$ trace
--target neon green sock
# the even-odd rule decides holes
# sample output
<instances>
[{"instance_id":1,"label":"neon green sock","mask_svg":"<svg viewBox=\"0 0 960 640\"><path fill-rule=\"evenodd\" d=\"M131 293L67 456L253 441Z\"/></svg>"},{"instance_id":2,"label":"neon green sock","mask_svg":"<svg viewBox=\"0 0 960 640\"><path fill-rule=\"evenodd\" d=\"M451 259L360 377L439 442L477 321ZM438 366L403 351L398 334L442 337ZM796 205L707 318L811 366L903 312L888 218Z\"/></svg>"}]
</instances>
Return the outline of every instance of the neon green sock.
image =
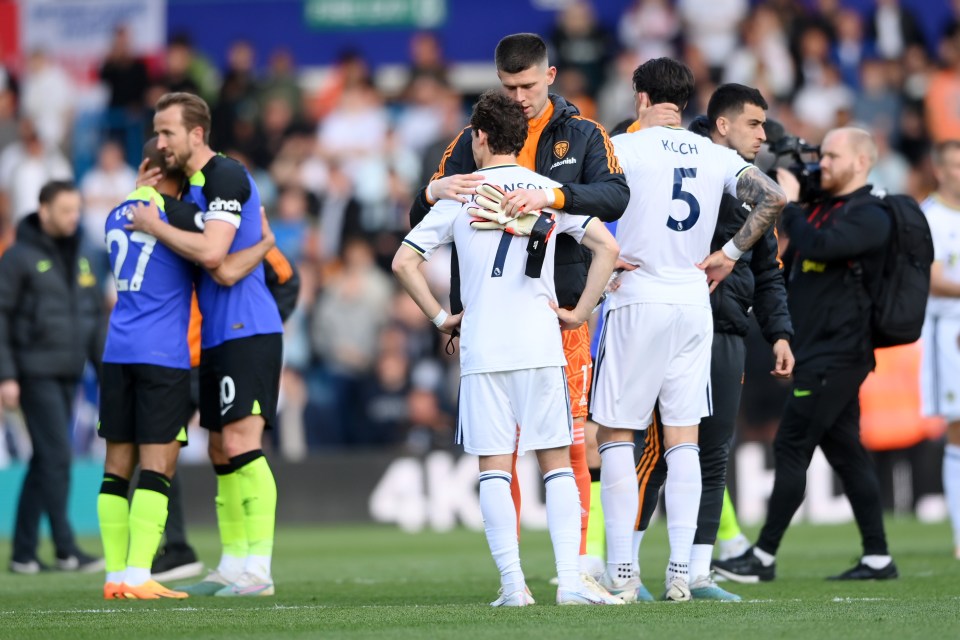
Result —
<instances>
[{"instance_id":1,"label":"neon green sock","mask_svg":"<svg viewBox=\"0 0 960 640\"><path fill-rule=\"evenodd\" d=\"M127 567L150 569L162 538L165 527L168 511L168 497L160 492L138 487L134 493L130 508L129 524L130 536L129 551Z\"/></svg>"},{"instance_id":2,"label":"neon green sock","mask_svg":"<svg viewBox=\"0 0 960 640\"><path fill-rule=\"evenodd\" d=\"M236 473L240 475L244 516L249 555L268 557L272 555L275 527L277 496L277 490L275 480L266 458L261 456L239 468Z\"/></svg>"},{"instance_id":3,"label":"neon green sock","mask_svg":"<svg viewBox=\"0 0 960 640\"><path fill-rule=\"evenodd\" d=\"M115 573L122 572L126 569L126 565L129 545L129 515L130 507L129 502L125 496L100 492L96 503L105 562L105 569L107 573Z\"/></svg>"},{"instance_id":4,"label":"neon green sock","mask_svg":"<svg viewBox=\"0 0 960 640\"><path fill-rule=\"evenodd\" d=\"M601 483L598 481L593 481L590 486L591 494L591 502L587 532L587 554L602 558L606 557L604 516L601 498Z\"/></svg>"},{"instance_id":5,"label":"neon green sock","mask_svg":"<svg viewBox=\"0 0 960 640\"><path fill-rule=\"evenodd\" d=\"M217 475L218 493L215 500L218 525L222 547L222 553L237 558L246 558L248 551L247 534L244 519L243 495L241 489L241 478L237 470L227 474Z\"/></svg>"},{"instance_id":6,"label":"neon green sock","mask_svg":"<svg viewBox=\"0 0 960 640\"><path fill-rule=\"evenodd\" d=\"M741 530L738 523L736 513L732 503L728 489L725 489L722 508L717 536L718 541L732 540L741 534Z\"/></svg>"}]
</instances>

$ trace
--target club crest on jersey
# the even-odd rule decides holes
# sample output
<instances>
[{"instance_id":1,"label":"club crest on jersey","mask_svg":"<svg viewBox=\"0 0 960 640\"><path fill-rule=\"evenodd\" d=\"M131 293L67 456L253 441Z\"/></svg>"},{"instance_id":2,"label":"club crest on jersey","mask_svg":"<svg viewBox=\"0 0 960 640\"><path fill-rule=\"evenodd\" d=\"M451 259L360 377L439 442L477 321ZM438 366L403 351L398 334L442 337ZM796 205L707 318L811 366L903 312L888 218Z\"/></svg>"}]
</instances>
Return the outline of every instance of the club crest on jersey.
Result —
<instances>
[{"instance_id":1,"label":"club crest on jersey","mask_svg":"<svg viewBox=\"0 0 960 640\"><path fill-rule=\"evenodd\" d=\"M559 141L554 144L553 149L555 155L558 159L562 159L566 155L569 150L569 146L570 146L568 141Z\"/></svg>"}]
</instances>

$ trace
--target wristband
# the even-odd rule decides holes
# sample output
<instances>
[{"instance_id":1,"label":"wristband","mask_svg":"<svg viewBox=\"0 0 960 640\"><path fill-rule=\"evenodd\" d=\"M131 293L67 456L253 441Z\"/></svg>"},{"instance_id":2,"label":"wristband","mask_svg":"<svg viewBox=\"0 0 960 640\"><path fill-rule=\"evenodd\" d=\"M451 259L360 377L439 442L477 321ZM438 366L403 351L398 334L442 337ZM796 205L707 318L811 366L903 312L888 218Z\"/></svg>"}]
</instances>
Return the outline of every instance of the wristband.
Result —
<instances>
[{"instance_id":1,"label":"wristband","mask_svg":"<svg viewBox=\"0 0 960 640\"><path fill-rule=\"evenodd\" d=\"M426 192L427 198L429 202L434 203L438 200L434 197L432 189L433 181L432 181L427 184Z\"/></svg>"},{"instance_id":2,"label":"wristband","mask_svg":"<svg viewBox=\"0 0 960 640\"><path fill-rule=\"evenodd\" d=\"M723 245L722 250L726 257L730 258L731 260L736 261L745 253L737 248L731 238L727 243Z\"/></svg>"},{"instance_id":3,"label":"wristband","mask_svg":"<svg viewBox=\"0 0 960 640\"><path fill-rule=\"evenodd\" d=\"M553 205L556 199L555 193L553 189L545 189L547 200L547 205L548 207Z\"/></svg>"},{"instance_id":4,"label":"wristband","mask_svg":"<svg viewBox=\"0 0 960 640\"><path fill-rule=\"evenodd\" d=\"M438 328L442 327L442 326L449 316L449 315L442 307L440 311L436 316L431 319L432 323Z\"/></svg>"}]
</instances>

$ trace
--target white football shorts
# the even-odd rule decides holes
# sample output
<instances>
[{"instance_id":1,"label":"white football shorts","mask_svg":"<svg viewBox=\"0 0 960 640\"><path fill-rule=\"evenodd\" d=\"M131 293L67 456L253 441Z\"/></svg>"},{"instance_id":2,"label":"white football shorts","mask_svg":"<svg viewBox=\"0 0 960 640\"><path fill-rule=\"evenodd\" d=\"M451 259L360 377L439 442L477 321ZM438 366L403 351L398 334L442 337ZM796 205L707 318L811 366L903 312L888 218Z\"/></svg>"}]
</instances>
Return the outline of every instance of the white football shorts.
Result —
<instances>
[{"instance_id":1,"label":"white football shorts","mask_svg":"<svg viewBox=\"0 0 960 640\"><path fill-rule=\"evenodd\" d=\"M921 392L923 416L942 416L949 422L960 421L960 319L928 317L924 325L922 337Z\"/></svg>"},{"instance_id":2,"label":"white football shorts","mask_svg":"<svg viewBox=\"0 0 960 640\"><path fill-rule=\"evenodd\" d=\"M596 362L591 407L592 419L601 425L613 428L644 430L651 424L655 407L658 402L663 425L681 427L698 425L702 417L711 415L710 374L713 331L712 309L703 306L650 303L639 303L612 310L607 313Z\"/></svg>"},{"instance_id":3,"label":"white football shorts","mask_svg":"<svg viewBox=\"0 0 960 640\"><path fill-rule=\"evenodd\" d=\"M566 377L562 366L499 372L470 374L461 377L457 439L467 453L483 456L511 454L516 450L519 456L529 451L562 447L572 445L572 422Z\"/></svg>"}]
</instances>

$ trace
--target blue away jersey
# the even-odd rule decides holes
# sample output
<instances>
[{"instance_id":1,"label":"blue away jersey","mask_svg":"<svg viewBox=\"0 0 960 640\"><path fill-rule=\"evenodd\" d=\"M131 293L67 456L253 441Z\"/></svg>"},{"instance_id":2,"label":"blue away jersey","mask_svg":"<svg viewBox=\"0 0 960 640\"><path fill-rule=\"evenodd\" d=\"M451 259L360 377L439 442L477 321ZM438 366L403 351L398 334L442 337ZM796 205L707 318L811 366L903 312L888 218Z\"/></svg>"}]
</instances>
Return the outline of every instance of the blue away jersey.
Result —
<instances>
[{"instance_id":1,"label":"blue away jersey","mask_svg":"<svg viewBox=\"0 0 960 640\"><path fill-rule=\"evenodd\" d=\"M126 230L128 209L139 202L155 201L161 211L161 218L172 223L173 209L178 209L179 218L191 219L196 208L167 197L163 197L150 186L136 190L109 214L105 227L107 249L118 293L117 301L110 318L103 361L121 364L147 364L182 369L190 369L190 355L187 339L194 275L194 267L147 233Z\"/></svg>"},{"instance_id":2,"label":"blue away jersey","mask_svg":"<svg viewBox=\"0 0 960 640\"><path fill-rule=\"evenodd\" d=\"M282 333L283 328L276 303L266 284L262 263L250 274L231 287L220 286L205 270L200 274L197 286L198 302L202 316L201 347L206 350L227 341L262 334ZM243 166L233 159L217 154L199 171L190 177L190 188L183 200L196 204L201 211L204 224L212 220L219 220L233 225L238 230L228 252L232 253L250 247L261 240L260 197L253 179Z\"/></svg>"}]
</instances>

